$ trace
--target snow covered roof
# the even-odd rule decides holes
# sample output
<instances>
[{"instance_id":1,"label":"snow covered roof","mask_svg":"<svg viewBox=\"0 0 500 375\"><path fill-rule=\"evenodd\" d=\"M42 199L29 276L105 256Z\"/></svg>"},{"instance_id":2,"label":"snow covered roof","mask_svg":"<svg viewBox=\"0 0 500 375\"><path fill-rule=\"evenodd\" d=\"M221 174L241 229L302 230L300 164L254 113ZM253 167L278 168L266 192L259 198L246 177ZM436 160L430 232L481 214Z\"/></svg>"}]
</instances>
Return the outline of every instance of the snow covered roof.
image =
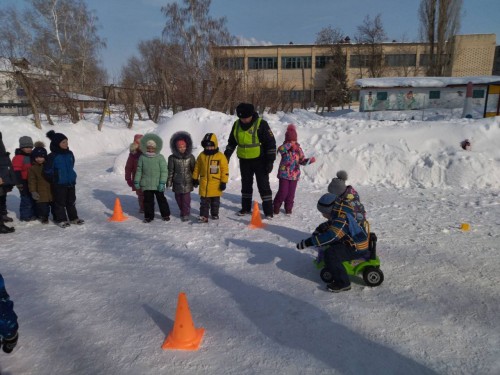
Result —
<instances>
[{"instance_id":1,"label":"snow covered roof","mask_svg":"<svg viewBox=\"0 0 500 375\"><path fill-rule=\"evenodd\" d=\"M397 77L375 78L371 78L359 79L355 81L355 85L361 88L375 88L406 87L445 87L453 85L467 85L468 81L474 84L486 84L496 82L500 82L500 76L469 76L467 77Z\"/></svg>"},{"instance_id":2,"label":"snow covered roof","mask_svg":"<svg viewBox=\"0 0 500 375\"><path fill-rule=\"evenodd\" d=\"M106 100L105 99L77 93L67 92L67 96L72 99L85 102L85 101L92 102L103 102Z\"/></svg>"},{"instance_id":3,"label":"snow covered roof","mask_svg":"<svg viewBox=\"0 0 500 375\"><path fill-rule=\"evenodd\" d=\"M26 59L22 59L23 64L17 66L13 64L9 58L0 57L0 72L12 72L19 71L38 75L47 76L57 76L56 74L50 71L36 67L32 66ZM28 65L27 69L24 68L23 65Z\"/></svg>"}]
</instances>

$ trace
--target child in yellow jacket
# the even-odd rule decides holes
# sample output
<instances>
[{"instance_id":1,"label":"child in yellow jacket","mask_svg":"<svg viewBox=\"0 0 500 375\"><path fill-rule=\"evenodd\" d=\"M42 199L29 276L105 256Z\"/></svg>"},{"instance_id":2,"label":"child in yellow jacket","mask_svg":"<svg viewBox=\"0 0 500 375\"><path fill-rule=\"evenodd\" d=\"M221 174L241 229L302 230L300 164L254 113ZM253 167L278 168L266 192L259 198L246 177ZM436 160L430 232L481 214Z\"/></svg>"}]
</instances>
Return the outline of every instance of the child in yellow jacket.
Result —
<instances>
[{"instance_id":1,"label":"child in yellow jacket","mask_svg":"<svg viewBox=\"0 0 500 375\"><path fill-rule=\"evenodd\" d=\"M220 199L228 181L229 175L229 169L227 160L224 154L219 151L217 138L214 133L207 133L202 140L201 144L204 149L202 153L198 156L192 176L194 188L199 185L200 205L200 213L199 222L206 223L208 222L209 211L213 220L219 220L219 215Z\"/></svg>"}]
</instances>

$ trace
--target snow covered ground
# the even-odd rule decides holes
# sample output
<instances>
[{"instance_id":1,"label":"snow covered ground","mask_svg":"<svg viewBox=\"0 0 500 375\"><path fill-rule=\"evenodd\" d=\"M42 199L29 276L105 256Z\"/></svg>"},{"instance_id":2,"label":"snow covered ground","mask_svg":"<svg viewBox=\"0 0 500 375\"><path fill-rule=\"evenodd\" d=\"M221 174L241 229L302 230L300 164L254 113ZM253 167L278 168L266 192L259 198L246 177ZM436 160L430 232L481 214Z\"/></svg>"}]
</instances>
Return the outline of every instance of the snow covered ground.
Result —
<instances>
[{"instance_id":1,"label":"snow covered ground","mask_svg":"<svg viewBox=\"0 0 500 375\"><path fill-rule=\"evenodd\" d=\"M62 229L52 225L18 222L19 193L9 193L8 208L15 220L16 233L0 236L0 267L20 321L19 345L11 355L0 354L0 373L5 374L429 374L500 374L500 279L499 275L500 177L500 118L474 120L454 118L430 121L386 120L395 114L377 113L379 121L366 119L356 112L322 118L309 111L265 115L280 145L288 123L295 123L306 156L315 156L318 162L302 169L293 216L278 215L262 229L248 229L249 218L235 216L240 200L240 179L236 157L230 161L230 182L222 200L220 221L201 225L194 221L199 208L198 194L193 193L193 222L181 223L172 191L166 193L174 216L169 223L158 220L143 225L135 197L124 181L123 172L128 146L135 133L156 132L165 140L164 156L169 156L168 141L175 130L189 130L197 146L206 132L215 132L224 150L234 117L199 108L174 115L166 113L159 125L146 121L136 121L133 130L127 130L119 118L107 120L102 132L96 131L97 115L91 115L77 124L57 124L54 129L67 135L77 159L77 208L86 225ZM360 278L354 278L352 291L336 294L327 292L312 261L316 255L314 249L296 250L295 243L306 237L322 220L315 204L339 168L349 171L349 182L359 191L374 232L379 236L378 248L386 281L379 287L369 289ZM185 291L195 326L206 328L199 351L162 351L161 346L174 324L178 294ZM7 150L13 153L22 134L43 141L51 125L37 130L27 118L0 117L0 127ZM129 221L108 223L117 196ZM458 144L467 137L472 141L472 151L463 151ZM278 186L274 171L270 178L275 193ZM459 230L460 223L470 223L471 231Z\"/></svg>"}]
</instances>

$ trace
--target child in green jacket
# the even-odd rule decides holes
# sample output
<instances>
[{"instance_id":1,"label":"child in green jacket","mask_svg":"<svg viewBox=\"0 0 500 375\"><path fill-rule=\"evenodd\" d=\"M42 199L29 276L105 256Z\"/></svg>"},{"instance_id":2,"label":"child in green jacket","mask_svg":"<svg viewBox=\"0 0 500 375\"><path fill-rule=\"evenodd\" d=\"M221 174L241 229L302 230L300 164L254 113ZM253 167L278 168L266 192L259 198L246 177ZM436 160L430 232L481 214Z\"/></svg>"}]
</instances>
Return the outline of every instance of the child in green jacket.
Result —
<instances>
[{"instance_id":1,"label":"child in green jacket","mask_svg":"<svg viewBox=\"0 0 500 375\"><path fill-rule=\"evenodd\" d=\"M134 179L134 185L136 189L141 189L144 194L144 223L150 223L154 218L154 197L157 200L162 218L165 222L170 220L170 209L164 193L167 179L167 163L164 157L160 152L164 143L161 138L155 134L145 134L140 141L143 152L138 161L137 170Z\"/></svg>"}]
</instances>

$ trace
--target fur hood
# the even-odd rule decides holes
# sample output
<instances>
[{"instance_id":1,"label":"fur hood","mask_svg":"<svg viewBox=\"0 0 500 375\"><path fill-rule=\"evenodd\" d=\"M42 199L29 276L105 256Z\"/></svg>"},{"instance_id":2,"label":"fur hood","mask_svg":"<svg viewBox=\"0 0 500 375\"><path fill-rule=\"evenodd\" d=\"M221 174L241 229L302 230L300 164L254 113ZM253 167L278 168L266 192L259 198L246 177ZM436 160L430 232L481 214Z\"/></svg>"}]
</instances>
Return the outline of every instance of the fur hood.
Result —
<instances>
[{"instance_id":1,"label":"fur hood","mask_svg":"<svg viewBox=\"0 0 500 375\"><path fill-rule=\"evenodd\" d=\"M170 141L170 145L171 151L174 156L178 158L186 158L190 156L191 155L193 150L193 146L192 139L189 133L184 131L179 131L175 133L171 137ZM176 146L176 142L181 139L185 141L187 146L186 151L182 156L179 152Z\"/></svg>"},{"instance_id":2,"label":"fur hood","mask_svg":"<svg viewBox=\"0 0 500 375\"><path fill-rule=\"evenodd\" d=\"M148 133L143 136L140 141L140 146L143 151L147 150L147 142L151 140L155 142L156 143L156 147L155 151L156 155L159 155L162 149L163 145L163 140L157 135L153 133Z\"/></svg>"}]
</instances>

